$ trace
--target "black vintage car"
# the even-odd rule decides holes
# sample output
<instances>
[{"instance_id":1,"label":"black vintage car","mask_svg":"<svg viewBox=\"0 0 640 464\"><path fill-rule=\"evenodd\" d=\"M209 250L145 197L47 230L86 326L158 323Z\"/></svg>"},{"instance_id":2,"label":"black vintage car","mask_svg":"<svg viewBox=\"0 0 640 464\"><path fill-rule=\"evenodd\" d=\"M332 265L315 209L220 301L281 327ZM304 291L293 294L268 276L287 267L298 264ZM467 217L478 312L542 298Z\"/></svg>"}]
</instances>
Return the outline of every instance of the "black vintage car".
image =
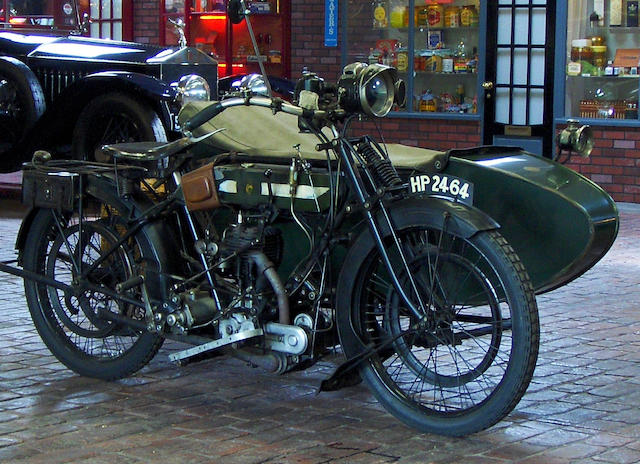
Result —
<instances>
[{"instance_id":1,"label":"black vintage car","mask_svg":"<svg viewBox=\"0 0 640 464\"><path fill-rule=\"evenodd\" d=\"M36 10L18 11L11 6L18 2L0 1L0 42L0 173L16 170L36 149L45 148L57 153L76 158L93 158L96 148L105 143L150 140L161 141L177 137L176 117L181 100L208 99L217 92L217 60L192 47L165 48L133 43L82 37L83 28L77 3L72 1L42 0Z\"/></svg>"}]
</instances>

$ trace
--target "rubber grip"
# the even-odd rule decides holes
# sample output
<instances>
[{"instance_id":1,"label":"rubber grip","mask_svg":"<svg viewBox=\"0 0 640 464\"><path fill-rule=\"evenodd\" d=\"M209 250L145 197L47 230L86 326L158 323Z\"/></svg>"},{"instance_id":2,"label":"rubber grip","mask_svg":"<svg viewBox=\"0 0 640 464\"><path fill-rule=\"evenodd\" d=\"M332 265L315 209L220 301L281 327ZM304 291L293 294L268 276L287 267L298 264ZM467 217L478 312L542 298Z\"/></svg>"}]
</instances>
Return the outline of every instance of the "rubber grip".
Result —
<instances>
[{"instance_id":1,"label":"rubber grip","mask_svg":"<svg viewBox=\"0 0 640 464\"><path fill-rule=\"evenodd\" d=\"M225 109L223 105L219 102L212 105L208 106L196 114L191 118L185 122L184 126L184 130L191 131L199 127L220 113Z\"/></svg>"}]
</instances>

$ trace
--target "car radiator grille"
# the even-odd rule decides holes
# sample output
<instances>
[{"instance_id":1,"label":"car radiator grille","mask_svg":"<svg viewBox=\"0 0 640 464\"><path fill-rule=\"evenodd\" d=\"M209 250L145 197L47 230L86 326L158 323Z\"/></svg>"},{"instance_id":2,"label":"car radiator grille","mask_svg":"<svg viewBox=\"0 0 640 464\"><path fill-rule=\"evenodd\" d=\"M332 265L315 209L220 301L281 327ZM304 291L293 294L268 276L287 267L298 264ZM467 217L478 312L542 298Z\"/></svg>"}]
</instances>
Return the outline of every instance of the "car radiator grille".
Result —
<instances>
[{"instance_id":1,"label":"car radiator grille","mask_svg":"<svg viewBox=\"0 0 640 464\"><path fill-rule=\"evenodd\" d=\"M34 71L42 86L47 103L49 103L55 99L61 92L75 81L81 78L87 74L86 72L53 69L41 68Z\"/></svg>"}]
</instances>

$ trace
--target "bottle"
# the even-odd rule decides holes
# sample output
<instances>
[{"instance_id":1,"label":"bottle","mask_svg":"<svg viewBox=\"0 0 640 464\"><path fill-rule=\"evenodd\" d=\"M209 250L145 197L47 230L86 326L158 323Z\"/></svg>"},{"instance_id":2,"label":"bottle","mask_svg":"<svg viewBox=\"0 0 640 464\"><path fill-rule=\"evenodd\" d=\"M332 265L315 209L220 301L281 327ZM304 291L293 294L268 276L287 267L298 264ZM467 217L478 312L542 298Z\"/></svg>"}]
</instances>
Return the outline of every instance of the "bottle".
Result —
<instances>
[{"instance_id":1,"label":"bottle","mask_svg":"<svg viewBox=\"0 0 640 464\"><path fill-rule=\"evenodd\" d=\"M380 29L388 27L387 10L386 0L377 0L374 2L373 17L373 29Z\"/></svg>"},{"instance_id":2,"label":"bottle","mask_svg":"<svg viewBox=\"0 0 640 464\"><path fill-rule=\"evenodd\" d=\"M456 88L457 103L460 105L464 103L465 97L465 92L464 85L462 84L458 84Z\"/></svg>"},{"instance_id":3,"label":"bottle","mask_svg":"<svg viewBox=\"0 0 640 464\"><path fill-rule=\"evenodd\" d=\"M467 62L466 47L464 41L460 41L454 54L454 72L459 73L464 73L468 72Z\"/></svg>"},{"instance_id":4,"label":"bottle","mask_svg":"<svg viewBox=\"0 0 640 464\"><path fill-rule=\"evenodd\" d=\"M613 62L610 60L609 60L605 69L604 75L607 76L612 76L614 75L614 71Z\"/></svg>"}]
</instances>

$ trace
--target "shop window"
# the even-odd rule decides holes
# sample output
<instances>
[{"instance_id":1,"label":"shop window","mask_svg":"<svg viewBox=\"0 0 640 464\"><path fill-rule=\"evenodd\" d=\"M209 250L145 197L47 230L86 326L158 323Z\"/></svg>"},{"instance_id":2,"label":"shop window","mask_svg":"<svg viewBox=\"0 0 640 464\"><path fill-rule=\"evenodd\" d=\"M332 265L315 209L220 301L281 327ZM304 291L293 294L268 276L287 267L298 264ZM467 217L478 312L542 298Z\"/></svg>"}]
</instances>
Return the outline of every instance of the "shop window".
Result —
<instances>
[{"instance_id":1,"label":"shop window","mask_svg":"<svg viewBox=\"0 0 640 464\"><path fill-rule=\"evenodd\" d=\"M125 39L124 34L123 11L123 0L90 0L90 8L89 15L91 19L90 30L91 37L107 39L120 40Z\"/></svg>"},{"instance_id":2,"label":"shop window","mask_svg":"<svg viewBox=\"0 0 640 464\"><path fill-rule=\"evenodd\" d=\"M640 71L640 31L638 19L638 7L640 2L633 0L568 0L568 11L566 55L566 96L565 107L567 115L573 117L622 120L627 119L638 120L638 79Z\"/></svg>"},{"instance_id":3,"label":"shop window","mask_svg":"<svg viewBox=\"0 0 640 464\"><path fill-rule=\"evenodd\" d=\"M351 1L348 6L346 53L348 62L357 61L386 64L396 67L411 93L402 111L428 113L477 114L479 27L479 2L470 0L376 0L372 2Z\"/></svg>"},{"instance_id":4,"label":"shop window","mask_svg":"<svg viewBox=\"0 0 640 464\"><path fill-rule=\"evenodd\" d=\"M259 71L259 61L265 65L268 74L287 78L290 74L290 39L289 0L262 0L248 1L247 6L253 13L251 17L259 52L255 54L245 22L231 26L226 15L226 2L222 0L161 0L161 9L160 42L164 45L178 45L179 37L174 23L180 20L184 22L184 29L188 45L195 47L219 61L219 75L223 77L228 75Z\"/></svg>"},{"instance_id":5,"label":"shop window","mask_svg":"<svg viewBox=\"0 0 640 464\"><path fill-rule=\"evenodd\" d=\"M68 31L77 27L77 16L75 8L75 2L71 1L53 0L0 0L0 29L12 29L21 32L28 33L38 31L45 31L54 33L57 31Z\"/></svg>"}]
</instances>

